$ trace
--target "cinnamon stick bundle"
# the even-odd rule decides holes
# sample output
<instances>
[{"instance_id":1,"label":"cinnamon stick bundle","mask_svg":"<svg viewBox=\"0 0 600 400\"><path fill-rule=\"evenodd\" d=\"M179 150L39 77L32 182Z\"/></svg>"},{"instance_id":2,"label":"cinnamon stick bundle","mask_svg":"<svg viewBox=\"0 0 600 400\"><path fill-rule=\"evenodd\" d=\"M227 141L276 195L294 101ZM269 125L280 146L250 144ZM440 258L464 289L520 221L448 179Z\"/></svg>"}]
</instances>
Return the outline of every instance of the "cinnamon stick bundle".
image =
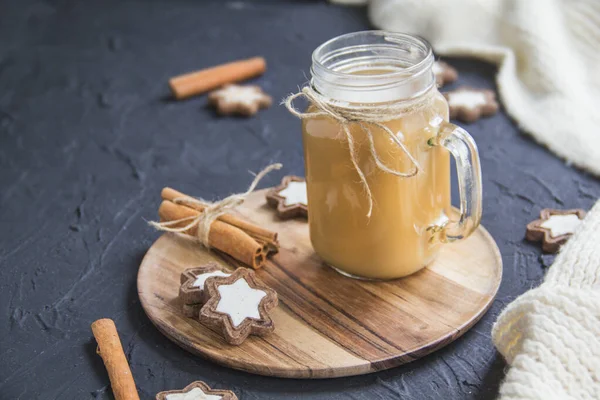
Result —
<instances>
[{"instance_id":1,"label":"cinnamon stick bundle","mask_svg":"<svg viewBox=\"0 0 600 400\"><path fill-rule=\"evenodd\" d=\"M219 220L215 220L210 227L209 236L209 245L256 269L263 267L268 250L268 245L259 243L239 228ZM159 207L159 215L161 222L174 221L197 216L201 213L189 207L164 200ZM197 226L194 226L183 233L196 237L197 231ZM172 227L183 227L187 225L188 221L184 221Z\"/></svg>"},{"instance_id":2,"label":"cinnamon stick bundle","mask_svg":"<svg viewBox=\"0 0 600 400\"><path fill-rule=\"evenodd\" d=\"M279 247L277 233L261 227L241 219L230 214L224 214L216 218L219 220L242 230L261 244L267 244L268 250L269 253L278 251ZM204 211L207 205L198 203L197 199L194 198L169 187L164 187L161 193L162 199L186 206L200 212Z\"/></svg>"},{"instance_id":3,"label":"cinnamon stick bundle","mask_svg":"<svg viewBox=\"0 0 600 400\"><path fill-rule=\"evenodd\" d=\"M110 319L101 319L94 322L91 326L93 334L98 344L97 352L102 358L108 373L115 400L139 400L139 396L120 340L114 322Z\"/></svg>"},{"instance_id":4,"label":"cinnamon stick bundle","mask_svg":"<svg viewBox=\"0 0 600 400\"><path fill-rule=\"evenodd\" d=\"M230 214L222 214L210 226L208 234L208 244L212 247L255 269L260 268L264 265L267 255L279 251L279 244L277 240L277 233L243 220ZM189 196L170 188L164 188L161 194L163 201L158 209L158 213L161 222L181 221L171 226L171 228L182 228L189 224L189 220L200 215L208 206ZM194 225L182 233L196 237L198 231L198 226Z\"/></svg>"}]
</instances>

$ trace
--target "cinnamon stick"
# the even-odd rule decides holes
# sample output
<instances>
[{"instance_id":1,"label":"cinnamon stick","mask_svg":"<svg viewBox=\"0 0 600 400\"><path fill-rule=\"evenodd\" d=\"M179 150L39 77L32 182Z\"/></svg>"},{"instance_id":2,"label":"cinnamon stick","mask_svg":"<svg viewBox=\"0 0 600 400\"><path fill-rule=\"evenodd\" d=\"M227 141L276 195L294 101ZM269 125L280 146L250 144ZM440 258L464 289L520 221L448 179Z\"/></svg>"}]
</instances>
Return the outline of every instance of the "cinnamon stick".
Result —
<instances>
[{"instance_id":1,"label":"cinnamon stick","mask_svg":"<svg viewBox=\"0 0 600 400\"><path fill-rule=\"evenodd\" d=\"M277 238L278 234L277 233L261 227L236 217L230 214L223 214L217 218L219 220L236 227L242 230L255 239L264 242L268 242L277 245L278 241ZM195 201L192 203L180 203L185 206L201 212L205 210L206 205L197 203L194 198L169 187L165 187L161 192L161 196L163 200L168 200L173 202L177 199L185 199Z\"/></svg>"},{"instance_id":2,"label":"cinnamon stick","mask_svg":"<svg viewBox=\"0 0 600 400\"><path fill-rule=\"evenodd\" d=\"M209 235L209 245L256 269L263 267L265 260L265 255L268 251L266 244L261 244L243 231L243 230L219 220L215 220L210 226ZM159 216L162 222L169 221L173 221L198 216L200 212L189 207L179 205L164 199L159 208ZM184 232L184 233L195 237L197 233L197 225ZM189 223L184 221L173 227L182 227Z\"/></svg>"},{"instance_id":3,"label":"cinnamon stick","mask_svg":"<svg viewBox=\"0 0 600 400\"><path fill-rule=\"evenodd\" d=\"M101 357L107 370L115 400L139 400L139 396L120 340L114 322L110 319L100 319L91 324L92 332L98 344L97 352Z\"/></svg>"},{"instance_id":4,"label":"cinnamon stick","mask_svg":"<svg viewBox=\"0 0 600 400\"><path fill-rule=\"evenodd\" d=\"M174 95L178 99L183 99L215 89L226 84L241 81L263 74L266 69L266 60L262 57L256 57L248 59L236 61L225 64L178 76L170 79L169 84Z\"/></svg>"}]
</instances>

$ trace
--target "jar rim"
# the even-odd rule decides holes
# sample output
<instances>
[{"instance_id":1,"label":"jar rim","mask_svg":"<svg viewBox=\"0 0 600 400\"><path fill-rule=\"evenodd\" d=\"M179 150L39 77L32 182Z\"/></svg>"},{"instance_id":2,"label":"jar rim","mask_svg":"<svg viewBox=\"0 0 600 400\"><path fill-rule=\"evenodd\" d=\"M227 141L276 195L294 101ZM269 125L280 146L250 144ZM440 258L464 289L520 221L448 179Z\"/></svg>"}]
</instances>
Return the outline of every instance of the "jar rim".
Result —
<instances>
[{"instance_id":1,"label":"jar rim","mask_svg":"<svg viewBox=\"0 0 600 400\"><path fill-rule=\"evenodd\" d=\"M328 68L319 59L327 54L322 54L326 48L337 42L356 38L369 35L383 37L391 43L397 43L401 41L411 42L416 45L422 46L426 53L422 60L411 66L407 67L405 71L392 71L374 76L401 76L406 74L406 72L416 71L433 62L433 51L431 46L427 40L419 36L410 34L381 30L367 30L363 31L353 32L337 36L328 40L317 47L312 54L312 60L313 66L317 65L328 70L332 73L338 75L348 75L348 72L339 71Z\"/></svg>"},{"instance_id":2,"label":"jar rim","mask_svg":"<svg viewBox=\"0 0 600 400\"><path fill-rule=\"evenodd\" d=\"M333 38L318 46L312 53L311 84L320 93L337 99L354 98L360 93L368 101L374 102L404 99L416 97L430 90L435 84L432 68L434 58L431 46L424 38L410 34L380 30L368 30L345 34ZM378 70L375 74L360 74L361 70Z\"/></svg>"}]
</instances>

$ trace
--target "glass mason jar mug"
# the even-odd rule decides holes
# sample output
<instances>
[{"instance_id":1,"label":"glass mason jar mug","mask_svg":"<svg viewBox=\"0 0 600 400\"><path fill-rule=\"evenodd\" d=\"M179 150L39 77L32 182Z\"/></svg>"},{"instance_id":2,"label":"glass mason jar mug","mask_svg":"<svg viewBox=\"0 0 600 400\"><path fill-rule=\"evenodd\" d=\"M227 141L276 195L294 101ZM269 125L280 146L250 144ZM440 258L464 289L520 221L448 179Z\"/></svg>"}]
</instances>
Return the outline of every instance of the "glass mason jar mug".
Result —
<instances>
[{"instance_id":1,"label":"glass mason jar mug","mask_svg":"<svg viewBox=\"0 0 600 400\"><path fill-rule=\"evenodd\" d=\"M288 108L303 120L303 139L309 211L310 238L315 251L329 265L348 276L373 279L395 279L411 274L432 262L442 244L465 238L477 228L481 215L481 175L477 149L474 141L466 131L448 122L448 105L437 89L432 68L434 59L430 45L422 39L410 35L380 31L366 31L339 36L321 45L313 53L310 85L301 92L311 102L306 112L297 112L288 102ZM460 196L460 212L457 216L451 205L450 190L450 154L456 159Z\"/></svg>"}]
</instances>

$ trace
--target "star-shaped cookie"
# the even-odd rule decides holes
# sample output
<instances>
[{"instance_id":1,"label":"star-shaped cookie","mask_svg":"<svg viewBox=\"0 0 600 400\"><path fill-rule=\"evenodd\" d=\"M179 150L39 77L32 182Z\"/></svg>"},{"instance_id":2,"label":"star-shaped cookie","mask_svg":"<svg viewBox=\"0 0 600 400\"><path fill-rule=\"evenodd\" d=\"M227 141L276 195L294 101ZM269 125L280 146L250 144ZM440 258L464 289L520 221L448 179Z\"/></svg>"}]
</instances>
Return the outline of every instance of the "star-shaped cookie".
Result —
<instances>
[{"instance_id":1,"label":"star-shaped cookie","mask_svg":"<svg viewBox=\"0 0 600 400\"><path fill-rule=\"evenodd\" d=\"M435 76L436 82L439 87L443 86L449 83L455 82L458 78L458 74L457 70L448 64L442 61L435 61L432 66L432 70Z\"/></svg>"},{"instance_id":2,"label":"star-shaped cookie","mask_svg":"<svg viewBox=\"0 0 600 400\"><path fill-rule=\"evenodd\" d=\"M196 317L201 307L208 299L205 295L204 285L207 280L216 276L229 276L229 273L225 271L217 263L211 262L200 267L187 269L181 274L180 281L181 284L179 292L179 297L183 307L184 314L189 317Z\"/></svg>"},{"instance_id":3,"label":"star-shaped cookie","mask_svg":"<svg viewBox=\"0 0 600 400\"><path fill-rule=\"evenodd\" d=\"M209 104L213 105L221 115L226 115L237 114L245 116L251 116L257 113L259 109L265 108L269 107L272 103L271 97L264 93L259 86L243 86L230 84L210 93L208 97Z\"/></svg>"},{"instance_id":4,"label":"star-shaped cookie","mask_svg":"<svg viewBox=\"0 0 600 400\"><path fill-rule=\"evenodd\" d=\"M268 313L278 304L278 298L275 291L263 285L256 277L254 271L244 268L239 268L227 277L216 277L207 281L205 288L208 294L208 300L201 309L199 315L200 322L206 326L221 330L226 341L234 345L240 345L250 334L257 335L264 335L274 330L274 324Z\"/></svg>"},{"instance_id":5,"label":"star-shaped cookie","mask_svg":"<svg viewBox=\"0 0 600 400\"><path fill-rule=\"evenodd\" d=\"M562 245L570 238L585 216L585 211L581 209L562 210L548 209L543 209L540 214L540 219L531 222L527 225L526 234L526 239L530 241L542 242L542 248L545 252L554 253L558 251Z\"/></svg>"},{"instance_id":6,"label":"star-shaped cookie","mask_svg":"<svg viewBox=\"0 0 600 400\"><path fill-rule=\"evenodd\" d=\"M232 391L226 390L213 390L205 383L201 381L195 381L190 384L181 390L162 391L156 395L156 400L238 400L237 396Z\"/></svg>"},{"instance_id":7,"label":"star-shaped cookie","mask_svg":"<svg viewBox=\"0 0 600 400\"><path fill-rule=\"evenodd\" d=\"M306 185L305 179L297 176L285 176L280 185L269 190L266 195L267 203L276 209L279 217L283 219L293 218L299 216L308 217L308 205Z\"/></svg>"},{"instance_id":8,"label":"star-shaped cookie","mask_svg":"<svg viewBox=\"0 0 600 400\"><path fill-rule=\"evenodd\" d=\"M484 116L489 116L495 114L499 108L494 91L486 89L477 89L466 87L462 87L456 90L444 93L445 98L447 99L450 111L450 118L454 118L466 122L473 122Z\"/></svg>"}]
</instances>

